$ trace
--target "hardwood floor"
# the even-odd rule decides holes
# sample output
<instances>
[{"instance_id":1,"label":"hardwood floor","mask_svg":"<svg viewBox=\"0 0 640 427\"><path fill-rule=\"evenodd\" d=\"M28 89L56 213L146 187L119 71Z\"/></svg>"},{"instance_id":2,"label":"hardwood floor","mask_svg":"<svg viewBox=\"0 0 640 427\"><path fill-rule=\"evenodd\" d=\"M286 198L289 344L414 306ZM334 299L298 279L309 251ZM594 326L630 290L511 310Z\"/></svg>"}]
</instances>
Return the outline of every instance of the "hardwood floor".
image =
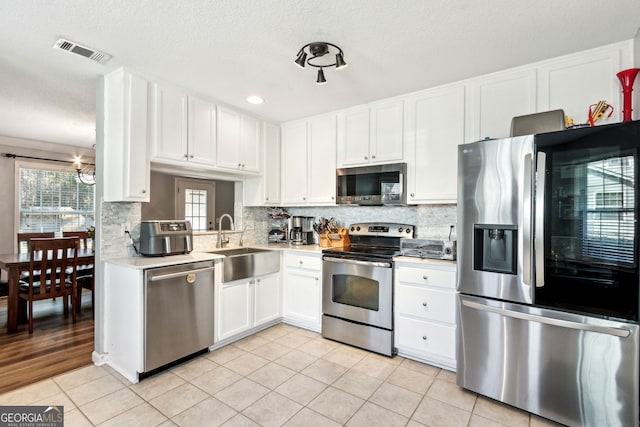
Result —
<instances>
[{"instance_id":1,"label":"hardwood floor","mask_svg":"<svg viewBox=\"0 0 640 427\"><path fill-rule=\"evenodd\" d=\"M26 324L20 324L18 333L7 335L6 331L7 311L7 297L0 297L0 393L10 391L91 363L91 355L94 348L94 323L91 310L91 294L84 291L82 309L74 325L70 314L66 319L63 314L62 299L40 301L34 304L34 332L30 335Z\"/></svg>"}]
</instances>

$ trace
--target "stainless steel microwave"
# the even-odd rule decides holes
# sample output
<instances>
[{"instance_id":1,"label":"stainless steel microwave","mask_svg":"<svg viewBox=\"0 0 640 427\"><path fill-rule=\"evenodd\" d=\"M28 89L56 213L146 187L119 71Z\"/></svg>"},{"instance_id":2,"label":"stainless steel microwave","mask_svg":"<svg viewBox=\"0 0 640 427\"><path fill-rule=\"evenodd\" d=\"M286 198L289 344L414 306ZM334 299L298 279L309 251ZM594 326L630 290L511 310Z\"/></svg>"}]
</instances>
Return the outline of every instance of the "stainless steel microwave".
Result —
<instances>
[{"instance_id":1,"label":"stainless steel microwave","mask_svg":"<svg viewBox=\"0 0 640 427\"><path fill-rule=\"evenodd\" d=\"M406 192L406 163L390 164L337 169L336 183L337 189L337 204L372 205L403 205L407 203Z\"/></svg>"}]
</instances>

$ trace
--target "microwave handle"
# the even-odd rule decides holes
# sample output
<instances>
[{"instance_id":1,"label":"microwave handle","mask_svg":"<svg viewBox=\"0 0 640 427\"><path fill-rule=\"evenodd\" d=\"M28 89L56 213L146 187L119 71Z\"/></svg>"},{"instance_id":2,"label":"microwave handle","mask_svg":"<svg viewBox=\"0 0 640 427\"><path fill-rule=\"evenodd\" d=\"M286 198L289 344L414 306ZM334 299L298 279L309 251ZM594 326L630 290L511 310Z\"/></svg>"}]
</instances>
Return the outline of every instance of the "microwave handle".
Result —
<instances>
[{"instance_id":1,"label":"microwave handle","mask_svg":"<svg viewBox=\"0 0 640 427\"><path fill-rule=\"evenodd\" d=\"M534 242L535 264L535 279L536 287L544 287L544 277L545 273L544 268L544 211L546 167L546 153L538 151L537 156L536 176L535 195L535 225Z\"/></svg>"}]
</instances>

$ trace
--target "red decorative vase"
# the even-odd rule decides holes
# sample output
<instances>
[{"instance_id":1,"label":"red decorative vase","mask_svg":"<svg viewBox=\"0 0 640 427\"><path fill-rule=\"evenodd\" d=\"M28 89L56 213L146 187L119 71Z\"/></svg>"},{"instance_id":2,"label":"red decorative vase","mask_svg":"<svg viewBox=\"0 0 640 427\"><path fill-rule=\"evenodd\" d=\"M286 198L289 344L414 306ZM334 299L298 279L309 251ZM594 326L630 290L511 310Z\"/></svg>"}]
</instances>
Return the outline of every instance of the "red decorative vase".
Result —
<instances>
[{"instance_id":1,"label":"red decorative vase","mask_svg":"<svg viewBox=\"0 0 640 427\"><path fill-rule=\"evenodd\" d=\"M621 71L616 74L620 81L622 86L623 94L623 122L632 121L632 94L634 81L637 75L640 70L640 68L633 68Z\"/></svg>"}]
</instances>

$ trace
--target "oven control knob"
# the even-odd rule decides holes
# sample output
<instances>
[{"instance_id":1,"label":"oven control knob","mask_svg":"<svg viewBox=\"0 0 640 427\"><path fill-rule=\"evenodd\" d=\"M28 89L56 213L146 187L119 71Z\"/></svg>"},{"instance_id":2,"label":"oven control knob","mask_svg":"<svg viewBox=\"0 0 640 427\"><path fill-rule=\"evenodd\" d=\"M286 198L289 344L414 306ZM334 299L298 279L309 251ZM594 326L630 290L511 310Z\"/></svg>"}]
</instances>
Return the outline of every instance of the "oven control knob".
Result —
<instances>
[{"instance_id":1,"label":"oven control knob","mask_svg":"<svg viewBox=\"0 0 640 427\"><path fill-rule=\"evenodd\" d=\"M411 228L407 228L406 231L407 234L411 233Z\"/></svg>"},{"instance_id":2,"label":"oven control knob","mask_svg":"<svg viewBox=\"0 0 640 427\"><path fill-rule=\"evenodd\" d=\"M352 226L350 229L350 230L352 233L355 229L356 228Z\"/></svg>"},{"instance_id":3,"label":"oven control knob","mask_svg":"<svg viewBox=\"0 0 640 427\"><path fill-rule=\"evenodd\" d=\"M403 230L403 229L401 226L399 229L398 227L398 231L400 234Z\"/></svg>"},{"instance_id":4,"label":"oven control knob","mask_svg":"<svg viewBox=\"0 0 640 427\"><path fill-rule=\"evenodd\" d=\"M361 230L361 227L359 226L357 226L356 230L359 231Z\"/></svg>"}]
</instances>

